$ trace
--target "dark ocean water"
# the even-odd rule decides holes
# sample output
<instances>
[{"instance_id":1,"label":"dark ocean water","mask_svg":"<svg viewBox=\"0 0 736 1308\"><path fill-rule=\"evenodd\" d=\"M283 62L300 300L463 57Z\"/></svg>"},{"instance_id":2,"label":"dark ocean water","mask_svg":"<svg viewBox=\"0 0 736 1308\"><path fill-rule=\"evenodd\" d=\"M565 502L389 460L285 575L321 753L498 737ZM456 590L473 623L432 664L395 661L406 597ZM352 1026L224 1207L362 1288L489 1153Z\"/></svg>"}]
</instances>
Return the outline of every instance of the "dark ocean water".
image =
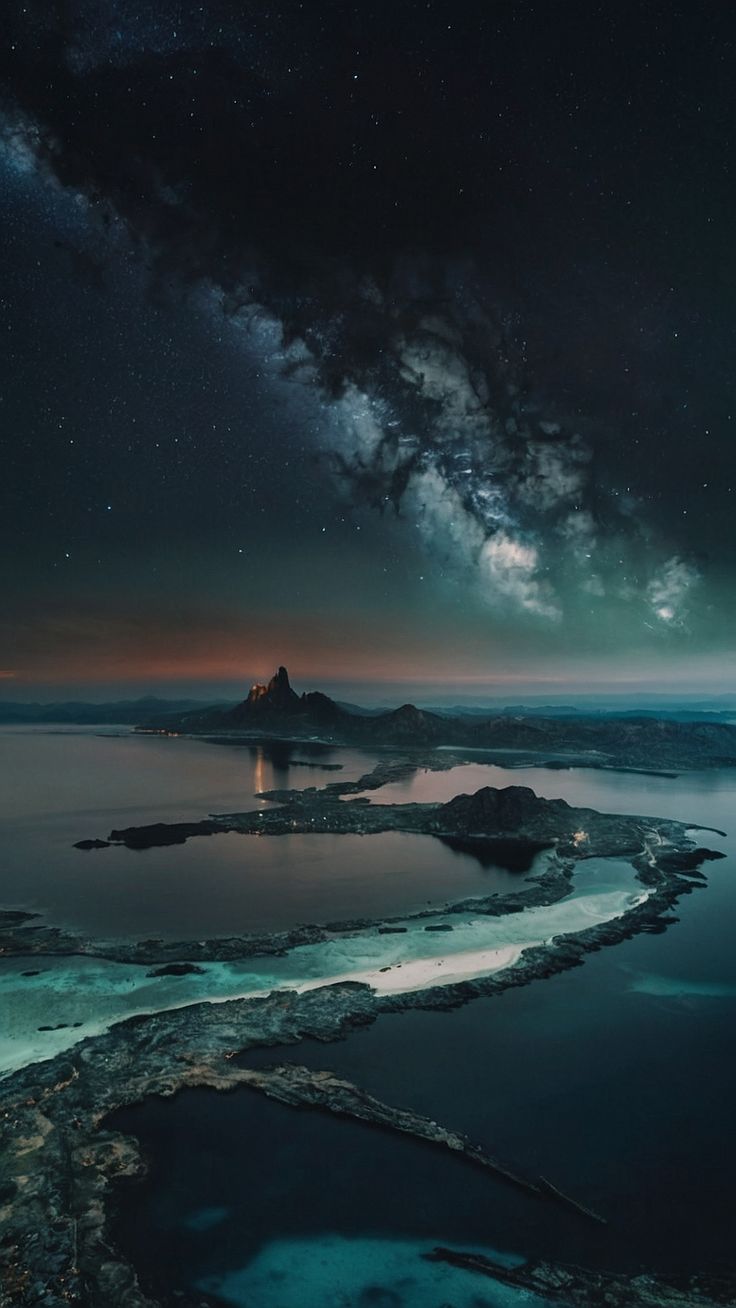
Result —
<instances>
[{"instance_id":1,"label":"dark ocean water","mask_svg":"<svg viewBox=\"0 0 736 1308\"><path fill-rule=\"evenodd\" d=\"M520 1170L544 1175L609 1218L602 1229L550 1205L531 1200L425 1147L322 1114L265 1103L253 1092L185 1092L169 1102L150 1101L117 1115L116 1124L139 1135L153 1164L149 1180L122 1196L117 1236L144 1272L172 1285L216 1288L226 1302L256 1308L291 1308L292 1278L304 1275L303 1304L369 1304L371 1284L385 1297L374 1302L401 1305L475 1302L465 1282L415 1284L420 1251L438 1242L503 1250L522 1257L546 1257L621 1271L733 1271L735 1266L736 1076L735 841L702 834L703 842L724 849L729 857L708 867L708 887L682 899L678 923L661 936L642 936L589 957L582 968L451 1012L392 1015L334 1045L306 1042L281 1050L252 1051L243 1058L255 1066L285 1060L334 1069L384 1099L461 1129ZM669 781L618 774L537 772L528 779L540 791L614 810L665 814L735 830L736 780L733 774L692 775ZM453 774L427 775L433 798L455 793ZM516 1303L502 1291L477 1303ZM403 1290L397 1264L409 1277Z\"/></svg>"},{"instance_id":2,"label":"dark ocean water","mask_svg":"<svg viewBox=\"0 0 736 1308\"><path fill-rule=\"evenodd\" d=\"M372 837L316 835L259 839L230 834L194 839L182 846L136 851L118 848L82 852L72 847L81 837L106 837L113 827L189 819L265 806L253 794L275 788L321 786L331 781L357 778L374 767L375 757L356 750L339 750L306 743L233 748L182 739L135 736L129 728L0 728L0 837L4 854L0 874L0 905L41 911L49 922L99 937L162 936L184 939L282 929L303 922L414 911L429 903L500 891L516 884L514 875L495 867L482 867L476 859L427 837L388 833Z\"/></svg>"},{"instance_id":3,"label":"dark ocean water","mask_svg":"<svg viewBox=\"0 0 736 1308\"><path fill-rule=\"evenodd\" d=\"M254 1065L285 1059L337 1070L392 1104L409 1106L468 1134L521 1171L544 1175L609 1218L606 1229L590 1225L562 1209L526 1197L425 1146L319 1113L273 1105L252 1092L191 1091L123 1111L115 1124L139 1135L152 1165L147 1180L119 1190L116 1237L140 1269L144 1282L196 1295L199 1288L238 1308L515 1308L535 1301L420 1259L435 1242L501 1251L512 1257L542 1256L618 1270L733 1270L736 1070L736 840L702 832L697 839L728 854L707 868L708 886L681 900L678 924L659 936L642 936L589 957L581 969L450 1012L387 1016L343 1042L248 1054ZM514 878L424 837L215 838L139 855L112 849L90 857L71 849L72 840L120 825L253 807L253 790L359 776L374 760L352 751L278 756L188 742L111 738L85 733L0 732L0 759L8 780L2 801L4 852L0 901L46 909L49 919L100 934L207 934L351 914L407 911L423 902L505 888ZM736 833L736 776L733 772L688 774L676 780L601 772L500 769L479 764L452 772L422 775L390 791L394 799L442 799L483 784L531 784L539 793L606 810L670 816ZM302 768L298 760L345 763L342 773Z\"/></svg>"}]
</instances>

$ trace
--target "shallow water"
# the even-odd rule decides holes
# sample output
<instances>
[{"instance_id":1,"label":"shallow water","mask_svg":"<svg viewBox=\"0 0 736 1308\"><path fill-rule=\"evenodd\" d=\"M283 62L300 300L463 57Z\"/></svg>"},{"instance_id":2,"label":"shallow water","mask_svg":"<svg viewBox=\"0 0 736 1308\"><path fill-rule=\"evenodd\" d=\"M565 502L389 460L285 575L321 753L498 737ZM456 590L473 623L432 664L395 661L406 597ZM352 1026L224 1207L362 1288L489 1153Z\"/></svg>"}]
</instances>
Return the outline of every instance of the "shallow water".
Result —
<instances>
[{"instance_id":1,"label":"shallow water","mask_svg":"<svg viewBox=\"0 0 736 1308\"><path fill-rule=\"evenodd\" d=\"M677 924L661 936L643 935L588 957L582 968L448 1012L412 1012L388 1017L336 1044L307 1043L243 1055L249 1066L286 1060L334 1070L387 1101L464 1131L519 1170L544 1175L610 1219L603 1229L469 1173L457 1182L449 1160L369 1130L366 1147L358 1125L271 1104L265 1109L251 1092L183 1094L170 1102L150 1101L131 1110L120 1122L140 1134L155 1166L151 1178L123 1203L119 1235L145 1272L157 1267L168 1284L209 1286L238 1308L292 1308L294 1268L304 1261L307 1294L316 1302L413 1308L418 1293L431 1308L447 1302L464 1306L465 1285L417 1285L417 1252L433 1243L502 1249L520 1257L544 1257L622 1271L734 1271L732 1181L736 1165L733 1106L736 1096L736 951L732 948L736 904L736 840L706 834L699 838L729 856L706 867L708 886L680 900ZM692 774L673 780L612 773L533 770L525 780L542 793L606 810L667 815L729 830L736 812L736 773ZM187 1221L204 1207L228 1208L217 1227L195 1240ZM515 1303L491 1282L477 1278L466 1291L483 1303ZM494 770L484 778L504 785L522 781L518 772ZM455 793L457 777L446 773L426 777L448 787L434 799Z\"/></svg>"},{"instance_id":2,"label":"shallow water","mask_svg":"<svg viewBox=\"0 0 736 1308\"><path fill-rule=\"evenodd\" d=\"M248 1090L217 1097L197 1090L117 1113L112 1124L139 1135L155 1161L145 1194L137 1183L120 1191L125 1214L114 1232L127 1248L134 1247L145 1286L208 1290L238 1308L438 1308L513 1308L523 1304L533 1308L540 1300L467 1273L424 1261L421 1256L444 1239L502 1258L509 1266L520 1260L506 1248L500 1255L489 1246L486 1208L494 1183L462 1160L446 1156L407 1137L387 1135L364 1123L342 1121L326 1113L286 1108ZM517 1206L516 1192L505 1188L502 1193ZM181 1132L185 1130L189 1147L183 1150Z\"/></svg>"},{"instance_id":3,"label":"shallow water","mask_svg":"<svg viewBox=\"0 0 736 1308\"><path fill-rule=\"evenodd\" d=\"M358 1124L268 1103L252 1092L190 1092L126 1110L120 1121L140 1133L153 1164L149 1179L121 1196L120 1238L145 1273L172 1287L208 1290L240 1308L322 1307L407 1308L492 1304L512 1308L523 1300L493 1283L426 1263L418 1255L436 1242L626 1270L733 1270L732 1179L736 1165L732 1116L736 1085L736 950L736 840L703 833L697 839L729 855L706 867L708 887L681 900L678 924L660 936L644 935L586 958L583 968L447 1013L415 1012L383 1018L344 1042L250 1053L253 1064L287 1059L336 1069L391 1103L405 1105L469 1134L519 1170L542 1174L609 1217L607 1228L592 1227L551 1204L539 1204L413 1141L399 1140ZM424 855L411 870L415 839L438 851L435 892L441 900L487 891L489 873L474 864L479 890L459 890L463 861L430 838L405 837L389 870L372 856L383 837L334 837L332 849L317 850L318 837L300 837L317 861L309 870L286 839L220 837L158 852L103 851L89 859L65 847L66 835L106 834L106 826L251 807L240 788L255 787L245 752L180 741L136 741L135 748L157 750L157 787L167 775L169 809L162 790L133 795L124 820L112 806L128 767L112 741L100 790L95 789L101 754L87 753L89 792L75 798L52 780L63 759L47 741L25 755L47 771L45 822L32 821L35 779L32 769L6 804L8 822L26 823L39 844L16 843L10 879L18 894L107 926L125 909L124 929L149 934L170 916L189 923L232 886L229 926L269 913L265 872L226 871L228 841L276 851L278 913L287 921L303 886L306 904L329 904L329 917L345 916L337 855L350 847L351 887L387 911L386 894L416 896L428 874ZM736 771L686 774L676 780L621 773L483 767L428 774L372 794L372 800L444 799L483 784L527 784L543 795L609 811L669 816L726 830L736 828ZM262 785L307 785L359 775L372 765L368 757L337 750L332 757L351 761L345 772L267 777ZM577 887L596 893L594 861L582 865ZM190 982L151 980L157 1005L166 989ZM90 991L111 993L108 973ZM83 989L74 978L67 993L77 1002ZM32 847L37 853L24 880L24 859ZM352 856L363 847L367 857L359 867ZM167 855L159 868L149 854ZM182 770L195 780L184 790Z\"/></svg>"},{"instance_id":4,"label":"shallow water","mask_svg":"<svg viewBox=\"0 0 736 1308\"><path fill-rule=\"evenodd\" d=\"M268 1243L247 1266L222 1275L204 1276L198 1286L237 1308L336 1308L345 1308L346 1303L376 1308L456 1308L532 1308L546 1301L526 1292L487 1282L480 1294L477 1274L426 1260L424 1256L432 1247L432 1242L325 1234L313 1239L282 1239ZM497 1261L511 1261L496 1251L477 1244L472 1251L489 1254Z\"/></svg>"},{"instance_id":5,"label":"shallow water","mask_svg":"<svg viewBox=\"0 0 736 1308\"><path fill-rule=\"evenodd\" d=\"M280 987L301 990L345 980L366 982L381 992L404 992L495 972L515 962L524 948L557 935L577 931L620 915L644 893L630 865L621 861L597 859L582 865L584 872L563 901L503 917L474 917L472 913L447 916L448 932L425 931L425 920L406 920L406 934L381 934L374 928L294 948L286 956L201 964L198 974L152 977L149 967L75 955L0 960L0 1010L5 1015L0 1034L0 1074L53 1055L129 1016L183 1006L195 1002L267 994Z\"/></svg>"}]
</instances>

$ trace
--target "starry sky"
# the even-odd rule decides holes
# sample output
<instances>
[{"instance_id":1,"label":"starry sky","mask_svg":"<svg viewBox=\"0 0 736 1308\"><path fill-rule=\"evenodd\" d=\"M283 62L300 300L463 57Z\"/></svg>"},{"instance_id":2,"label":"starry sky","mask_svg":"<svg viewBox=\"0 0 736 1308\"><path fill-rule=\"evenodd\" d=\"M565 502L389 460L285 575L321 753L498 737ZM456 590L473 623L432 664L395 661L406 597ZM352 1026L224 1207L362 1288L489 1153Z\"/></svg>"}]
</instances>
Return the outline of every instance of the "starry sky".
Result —
<instances>
[{"instance_id":1,"label":"starry sky","mask_svg":"<svg viewBox=\"0 0 736 1308\"><path fill-rule=\"evenodd\" d=\"M392 0L180 4L170 0L9 0L0 67L1 340L0 380L2 584L0 695L22 699L62 694L230 693L284 661L300 685L457 688L480 694L614 687L720 692L734 688L736 548L734 161L736 14L728 7L679 3Z\"/></svg>"}]
</instances>

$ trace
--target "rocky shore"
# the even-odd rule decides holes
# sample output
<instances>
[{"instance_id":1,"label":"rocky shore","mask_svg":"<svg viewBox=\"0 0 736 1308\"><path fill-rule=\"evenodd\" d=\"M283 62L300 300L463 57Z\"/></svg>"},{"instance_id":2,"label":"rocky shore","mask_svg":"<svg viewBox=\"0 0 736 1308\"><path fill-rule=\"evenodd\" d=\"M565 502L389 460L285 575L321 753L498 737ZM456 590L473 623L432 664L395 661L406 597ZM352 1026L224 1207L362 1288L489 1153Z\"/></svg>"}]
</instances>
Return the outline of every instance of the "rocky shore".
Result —
<instances>
[{"instance_id":1,"label":"rocky shore","mask_svg":"<svg viewBox=\"0 0 736 1308\"><path fill-rule=\"evenodd\" d=\"M242 835L275 836L294 832L364 834L393 831L430 835L513 869L531 864L537 852L550 850L544 869L526 878L515 892L452 902L442 907L442 915L468 913L500 916L556 902L568 894L575 863L590 857L624 857L632 862L643 885L651 885L651 867L695 874L700 864L721 854L695 846L689 835L693 824L649 817L607 814L538 797L529 787L484 788L472 795L459 795L445 804L368 804L343 798L357 788L377 788L415 764L399 763L382 764L357 782L336 783L302 791L271 792L268 797L279 798L280 808L227 815L186 823L158 823L112 831L109 841L85 840L76 843L85 850L115 843L138 850L220 832L237 832ZM388 931L393 924L437 916L437 908L378 921L364 918L300 925L282 932L192 941L169 941L157 938L128 941L90 940L43 922L38 915L20 911L0 912L0 956L82 954L130 963L170 964L284 955L297 946L325 941L331 934L361 931L374 927Z\"/></svg>"},{"instance_id":2,"label":"rocky shore","mask_svg":"<svg viewBox=\"0 0 736 1308\"><path fill-rule=\"evenodd\" d=\"M605 1225L606 1219L541 1179L526 1177L501 1162L465 1135L414 1112L385 1104L359 1087L329 1071L315 1070L293 1064L285 1064L263 1069L232 1067L216 1081L215 1088L222 1089L248 1087L282 1103L297 1107L309 1107L366 1122L390 1131L404 1134L461 1157L470 1164L538 1199L557 1202L585 1219Z\"/></svg>"},{"instance_id":3,"label":"rocky shore","mask_svg":"<svg viewBox=\"0 0 736 1308\"><path fill-rule=\"evenodd\" d=\"M650 817L605 814L589 808L572 807L563 799L543 799L527 786L484 787L472 795L457 795L447 803L372 804L360 794L409 776L422 765L418 759L401 759L384 762L356 781L331 783L325 786L263 792L256 797L273 801L277 807L209 816L198 821L147 824L112 830L104 841L97 836L75 842L80 850L96 850L115 844L138 850L185 843L190 838L233 832L248 835L314 834L318 833L367 835L390 831L430 835L449 841L463 840L464 847L503 854L504 846L523 854L554 845L562 856L626 856L641 848L642 840L679 842L689 824Z\"/></svg>"},{"instance_id":4,"label":"rocky shore","mask_svg":"<svg viewBox=\"0 0 736 1308\"><path fill-rule=\"evenodd\" d=\"M705 1277L676 1282L664 1281L649 1276L621 1277L591 1272L579 1267L551 1263L539 1260L511 1268L483 1254L441 1247L436 1247L423 1256L429 1261L444 1263L543 1297L547 1302L567 1305L571 1308L589 1308L593 1305L608 1305L612 1308L623 1308L630 1304L638 1308L706 1308L714 1304L734 1304L734 1288L725 1278Z\"/></svg>"},{"instance_id":5,"label":"rocky shore","mask_svg":"<svg viewBox=\"0 0 736 1308\"><path fill-rule=\"evenodd\" d=\"M515 894L471 901L474 914L502 915L566 896L577 861L593 855L626 855L649 894L621 916L524 951L515 963L492 975L406 993L380 994L366 985L346 982L305 991L275 991L266 997L195 1004L128 1020L50 1060L25 1068L0 1082L0 1255L6 1264L0 1297L1 1308L60 1308L72 1302L92 1308L158 1308L112 1241L109 1222L110 1189L119 1178L140 1175L145 1166L134 1140L111 1130L107 1119L113 1110L151 1095L170 1095L185 1087L250 1088L291 1103L369 1120L382 1129L406 1132L430 1146L450 1149L488 1172L489 1183L511 1183L528 1192L530 1202L565 1204L572 1220L599 1220L580 1197L563 1195L550 1180L523 1176L449 1127L383 1103L334 1075L285 1065L259 1072L239 1066L235 1056L248 1048L294 1044L306 1037L330 1042L390 1011L408 1008L452 1008L481 995L492 996L583 963L586 954L640 932L665 931L679 896L703 884L702 862L720 855L694 845L685 823L601 814L538 798L523 787L456 797L449 805L378 806L379 820L419 821L430 834L531 840L554 847L545 870L523 883ZM288 951L297 944L352 930L400 931L395 921L328 923L268 937L177 943L146 941L118 947L78 940L20 913L8 913L0 924L0 943L7 957L84 951L186 972L205 959ZM710 1305L736 1302L733 1288L695 1282L678 1291L650 1277L624 1284L615 1277L531 1263L514 1271L518 1284L563 1304ZM310 814L374 810L322 792L308 792L284 806L294 814L300 807L305 827ZM263 818L284 822L284 808L248 816L240 830ZM495 1266L476 1267L477 1275L505 1279ZM451 906L441 914L469 911L466 901ZM435 1251L436 1257L466 1257L461 1251Z\"/></svg>"},{"instance_id":6,"label":"rocky shore","mask_svg":"<svg viewBox=\"0 0 736 1308\"><path fill-rule=\"evenodd\" d=\"M26 1069L0 1083L0 1156L4 1181L0 1201L0 1247L6 1270L0 1297L1 1308L59 1307L71 1303L100 1308L157 1308L111 1241L108 1213L112 1187L117 1180L141 1175L146 1167L134 1140L110 1130L105 1120L114 1109L153 1095L170 1095L185 1087L206 1086L224 1090L247 1086L287 1102L358 1117L384 1129L406 1132L434 1147L449 1148L488 1170L489 1178L522 1187L534 1202L565 1203L573 1218L596 1220L581 1197L561 1195L549 1182L523 1177L448 1127L375 1100L364 1091L329 1074L282 1066L263 1071L238 1067L234 1055L250 1048L296 1043L306 1037L330 1042L398 1007L448 1008L582 964L587 953L643 930L665 930L668 906L698 883L682 872L662 874L650 866L649 875L658 882L648 902L621 919L526 952L516 965L495 976L412 994L379 997L367 986L345 983L302 993L276 992L265 998L196 1005L125 1022L104 1035L84 1042L70 1054ZM629 1304L641 1308L671 1304L716 1305L736 1302L733 1287L694 1282L677 1290L649 1276L633 1283L579 1269L533 1264L515 1271L516 1282L561 1304ZM495 1264L478 1270L479 1275L495 1276Z\"/></svg>"}]
</instances>

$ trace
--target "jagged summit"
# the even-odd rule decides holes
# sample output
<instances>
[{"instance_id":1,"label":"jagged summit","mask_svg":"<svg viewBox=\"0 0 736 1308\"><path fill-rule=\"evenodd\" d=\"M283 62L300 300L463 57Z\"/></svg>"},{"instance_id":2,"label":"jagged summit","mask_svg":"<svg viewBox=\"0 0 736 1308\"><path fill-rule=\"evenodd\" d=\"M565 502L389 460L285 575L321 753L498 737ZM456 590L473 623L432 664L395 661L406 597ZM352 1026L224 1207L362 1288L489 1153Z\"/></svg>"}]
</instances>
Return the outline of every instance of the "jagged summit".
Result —
<instances>
[{"instance_id":1,"label":"jagged summit","mask_svg":"<svg viewBox=\"0 0 736 1308\"><path fill-rule=\"evenodd\" d=\"M540 760L546 758L552 766L579 764L597 767L625 766L646 769L736 766L736 726L729 723L663 721L645 717L624 719L597 715L568 717L490 715L450 716L405 704L394 710L365 713L354 706L341 704L319 690L298 694L292 689L287 670L282 664L267 684L253 684L246 698L233 707L216 706L148 715L139 725L140 730L198 734L242 732L247 737L319 738L337 744L384 748L419 749L440 747L495 751L499 760L506 751ZM512 787L506 800L499 801L488 795L472 802L474 808L505 806L507 811L497 813L501 827L513 830L514 810L522 811L527 801L522 788ZM472 811L464 815L472 826L485 815ZM458 796L458 818L461 806L470 800Z\"/></svg>"},{"instance_id":2,"label":"jagged summit","mask_svg":"<svg viewBox=\"0 0 736 1308\"><path fill-rule=\"evenodd\" d=\"M300 698L291 687L287 670L284 666L280 666L267 685L256 683L251 687L243 708L259 711L266 709L270 709L282 712L294 712L300 707Z\"/></svg>"}]
</instances>

